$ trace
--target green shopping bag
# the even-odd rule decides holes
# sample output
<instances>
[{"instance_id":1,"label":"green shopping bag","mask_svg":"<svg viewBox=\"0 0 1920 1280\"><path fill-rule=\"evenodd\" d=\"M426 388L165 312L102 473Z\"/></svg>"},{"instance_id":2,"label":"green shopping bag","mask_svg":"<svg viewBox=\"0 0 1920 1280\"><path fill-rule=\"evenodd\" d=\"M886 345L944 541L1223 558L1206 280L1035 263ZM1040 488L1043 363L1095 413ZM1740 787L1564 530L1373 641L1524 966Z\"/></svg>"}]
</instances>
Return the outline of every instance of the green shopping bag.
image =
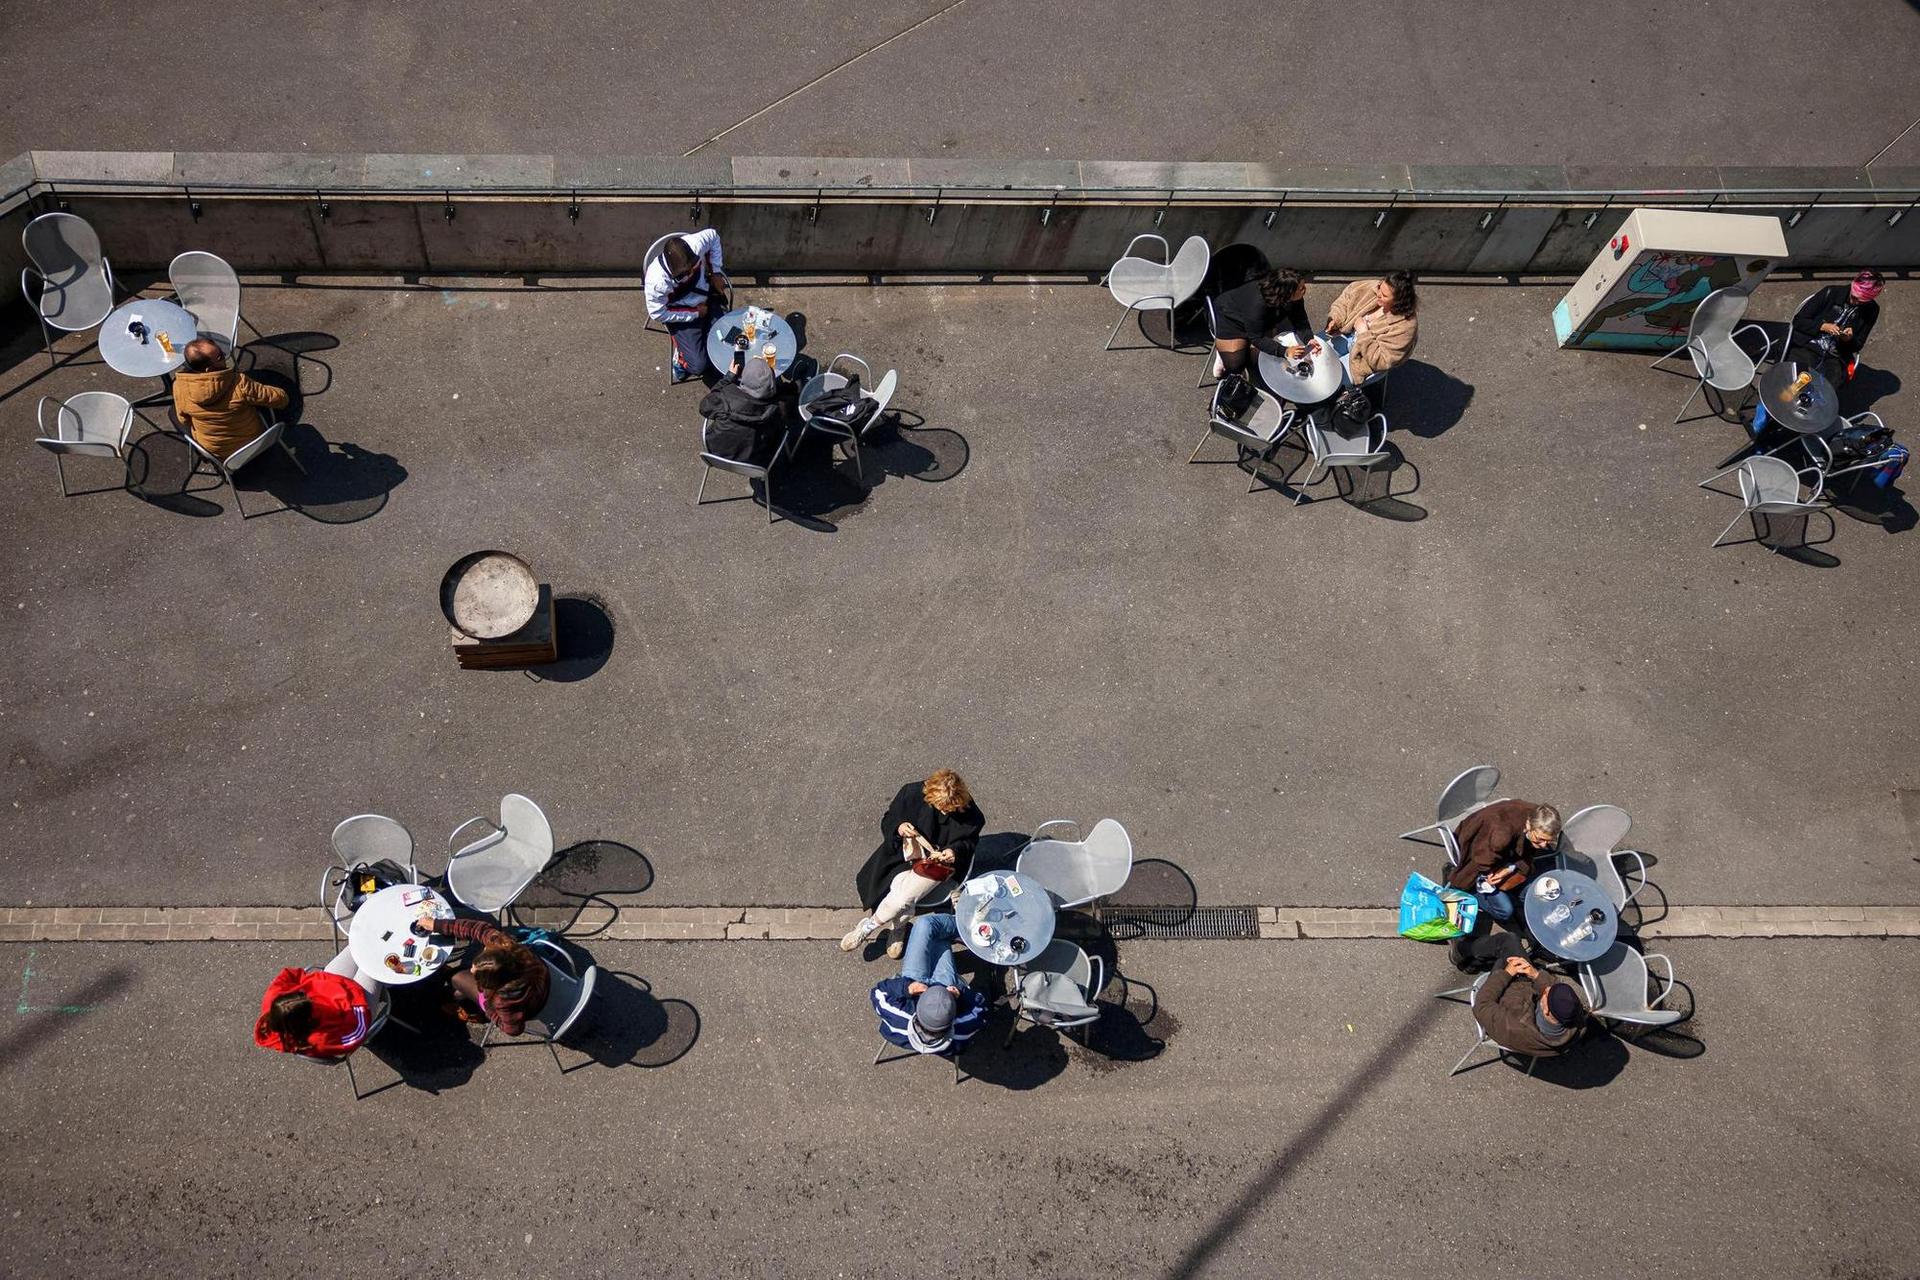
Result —
<instances>
[{"instance_id":1,"label":"green shopping bag","mask_svg":"<svg viewBox=\"0 0 1920 1280\"><path fill-rule=\"evenodd\" d=\"M1401 893L1398 930L1401 936L1420 941L1446 941L1469 934L1476 924L1479 905L1477 899L1470 893L1442 885L1419 872L1411 872Z\"/></svg>"}]
</instances>

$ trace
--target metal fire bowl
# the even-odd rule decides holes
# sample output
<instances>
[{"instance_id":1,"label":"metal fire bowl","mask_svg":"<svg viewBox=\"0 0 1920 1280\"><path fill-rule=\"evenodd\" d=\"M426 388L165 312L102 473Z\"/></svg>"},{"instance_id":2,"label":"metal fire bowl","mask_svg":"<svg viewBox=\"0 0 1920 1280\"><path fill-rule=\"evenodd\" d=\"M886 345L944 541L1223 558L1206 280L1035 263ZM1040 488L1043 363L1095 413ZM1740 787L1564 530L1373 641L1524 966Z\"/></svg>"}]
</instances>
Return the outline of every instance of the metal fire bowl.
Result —
<instances>
[{"instance_id":1,"label":"metal fire bowl","mask_svg":"<svg viewBox=\"0 0 1920 1280\"><path fill-rule=\"evenodd\" d=\"M531 568L518 557L502 550L487 550L470 554L457 561L444 575L439 593L442 611L453 627L469 637L482 640L498 639L516 633L532 619L538 604L539 588Z\"/></svg>"}]
</instances>

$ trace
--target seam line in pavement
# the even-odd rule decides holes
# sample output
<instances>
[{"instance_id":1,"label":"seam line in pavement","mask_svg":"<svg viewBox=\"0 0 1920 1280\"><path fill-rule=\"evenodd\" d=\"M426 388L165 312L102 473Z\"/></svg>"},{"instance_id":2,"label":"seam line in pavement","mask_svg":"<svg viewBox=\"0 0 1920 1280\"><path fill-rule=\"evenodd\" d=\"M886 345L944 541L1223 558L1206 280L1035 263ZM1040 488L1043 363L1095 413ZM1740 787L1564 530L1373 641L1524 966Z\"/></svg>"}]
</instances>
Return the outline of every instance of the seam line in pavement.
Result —
<instances>
[{"instance_id":1,"label":"seam line in pavement","mask_svg":"<svg viewBox=\"0 0 1920 1280\"><path fill-rule=\"evenodd\" d=\"M334 931L319 907L253 906L22 906L0 907L0 942L89 941L330 940ZM584 939L667 941L837 941L861 916L852 908L798 907L635 906L613 912L537 906L515 913L523 923L550 927L570 926ZM1700 906L1676 907L1638 929L1640 938L1920 937L1920 906ZM1397 908L1257 906L1260 940L1397 938Z\"/></svg>"}]
</instances>

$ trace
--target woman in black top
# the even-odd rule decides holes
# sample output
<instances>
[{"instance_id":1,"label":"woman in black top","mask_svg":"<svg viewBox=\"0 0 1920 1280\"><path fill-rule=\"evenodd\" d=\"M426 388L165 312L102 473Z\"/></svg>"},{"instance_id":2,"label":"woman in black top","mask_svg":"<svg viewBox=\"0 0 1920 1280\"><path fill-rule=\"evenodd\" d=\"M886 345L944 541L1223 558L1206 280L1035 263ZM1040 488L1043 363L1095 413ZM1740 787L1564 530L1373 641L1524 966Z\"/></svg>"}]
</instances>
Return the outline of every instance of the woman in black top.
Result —
<instances>
[{"instance_id":1,"label":"woman in black top","mask_svg":"<svg viewBox=\"0 0 1920 1280\"><path fill-rule=\"evenodd\" d=\"M1251 358L1249 346L1270 354L1296 359L1310 349L1303 345L1282 346L1273 335L1289 331L1297 338L1307 339L1318 349L1304 304L1307 289L1303 276L1292 268L1275 269L1220 294L1214 301L1216 333L1216 372L1222 377L1244 375Z\"/></svg>"},{"instance_id":2,"label":"woman in black top","mask_svg":"<svg viewBox=\"0 0 1920 1280\"><path fill-rule=\"evenodd\" d=\"M1884 284L1879 273L1870 269L1861 271L1849 285L1829 285L1809 297L1794 316L1788 356L1805 368L1817 368L1836 388L1844 381L1876 322L1880 310L1876 299Z\"/></svg>"},{"instance_id":3,"label":"woman in black top","mask_svg":"<svg viewBox=\"0 0 1920 1280\"><path fill-rule=\"evenodd\" d=\"M856 888L866 915L842 941L842 950L851 950L880 929L892 925L898 935L910 917L912 904L944 882L957 883L967 877L985 820L964 781L952 769L940 769L923 781L910 782L900 789L881 820L882 841L857 874ZM901 938L895 936L888 953L898 957Z\"/></svg>"}]
</instances>

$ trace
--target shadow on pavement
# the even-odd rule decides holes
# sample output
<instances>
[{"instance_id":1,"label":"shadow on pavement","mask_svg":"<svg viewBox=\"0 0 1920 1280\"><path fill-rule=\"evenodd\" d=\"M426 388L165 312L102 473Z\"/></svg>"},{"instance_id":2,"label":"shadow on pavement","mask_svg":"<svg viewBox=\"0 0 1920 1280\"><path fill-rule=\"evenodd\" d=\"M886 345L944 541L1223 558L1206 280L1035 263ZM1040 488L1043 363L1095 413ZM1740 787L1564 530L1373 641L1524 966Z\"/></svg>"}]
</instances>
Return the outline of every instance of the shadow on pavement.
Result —
<instances>
[{"instance_id":1,"label":"shadow on pavement","mask_svg":"<svg viewBox=\"0 0 1920 1280\"><path fill-rule=\"evenodd\" d=\"M558 655L556 662L525 668L532 679L562 683L578 682L593 675L605 665L613 650L617 627L603 599L584 592L558 596L554 602L554 622Z\"/></svg>"}]
</instances>

